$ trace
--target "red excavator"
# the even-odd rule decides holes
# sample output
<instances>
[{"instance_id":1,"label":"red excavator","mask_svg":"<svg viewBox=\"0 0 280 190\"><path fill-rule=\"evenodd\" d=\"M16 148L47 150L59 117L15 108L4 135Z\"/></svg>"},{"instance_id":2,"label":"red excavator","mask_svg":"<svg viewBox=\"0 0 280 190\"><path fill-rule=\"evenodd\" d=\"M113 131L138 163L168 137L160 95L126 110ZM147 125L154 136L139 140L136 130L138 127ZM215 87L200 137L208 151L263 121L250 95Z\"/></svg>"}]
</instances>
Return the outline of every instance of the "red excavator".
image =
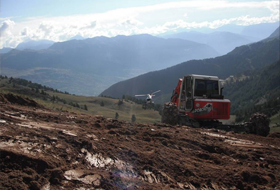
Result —
<instances>
[{"instance_id":1,"label":"red excavator","mask_svg":"<svg viewBox=\"0 0 280 190\"><path fill-rule=\"evenodd\" d=\"M213 127L225 130L232 130L238 132L246 132L266 136L269 134L269 119L263 114L256 113L251 117L250 122L237 125L224 125L219 120L228 120L230 117L230 100L224 98L222 91L223 90L222 81L217 76L195 75L186 75L183 79L180 79L172 95L171 102L165 103L162 114L162 122L173 125L179 124L184 125L189 125L195 127Z\"/></svg>"}]
</instances>

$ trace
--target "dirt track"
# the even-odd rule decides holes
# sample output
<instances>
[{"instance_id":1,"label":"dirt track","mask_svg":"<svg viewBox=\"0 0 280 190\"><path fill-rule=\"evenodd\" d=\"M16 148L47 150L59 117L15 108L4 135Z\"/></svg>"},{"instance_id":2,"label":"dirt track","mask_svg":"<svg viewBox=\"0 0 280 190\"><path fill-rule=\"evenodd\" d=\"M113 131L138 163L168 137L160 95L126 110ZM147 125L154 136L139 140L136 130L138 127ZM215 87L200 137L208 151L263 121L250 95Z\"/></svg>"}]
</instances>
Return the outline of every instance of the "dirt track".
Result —
<instances>
[{"instance_id":1,"label":"dirt track","mask_svg":"<svg viewBox=\"0 0 280 190\"><path fill-rule=\"evenodd\" d=\"M0 189L28 189L35 190L64 189L76 189L80 190L91 189L233 189L280 189L280 141L279 134L271 135L271 137L262 137L254 135L237 134L214 130L196 129L185 126L151 125L136 124L95 116L81 115L65 112L56 112L42 108L34 103L21 105L11 104L6 98L0 98Z\"/></svg>"}]
</instances>

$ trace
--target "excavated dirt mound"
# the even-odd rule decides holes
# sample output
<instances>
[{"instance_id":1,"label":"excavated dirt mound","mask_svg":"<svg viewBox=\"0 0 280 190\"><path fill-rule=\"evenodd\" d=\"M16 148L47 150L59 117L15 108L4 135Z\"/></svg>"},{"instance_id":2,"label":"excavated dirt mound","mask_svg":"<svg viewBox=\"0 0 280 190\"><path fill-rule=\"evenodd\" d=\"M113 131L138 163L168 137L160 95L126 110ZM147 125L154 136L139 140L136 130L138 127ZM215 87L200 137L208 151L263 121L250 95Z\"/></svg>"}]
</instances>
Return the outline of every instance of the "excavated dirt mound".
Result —
<instances>
[{"instance_id":1,"label":"excavated dirt mound","mask_svg":"<svg viewBox=\"0 0 280 190\"><path fill-rule=\"evenodd\" d=\"M276 133L269 134L268 137L276 138L280 138L280 133L278 132L274 132Z\"/></svg>"},{"instance_id":2,"label":"excavated dirt mound","mask_svg":"<svg viewBox=\"0 0 280 190\"><path fill-rule=\"evenodd\" d=\"M24 98L20 96L12 94L0 94L0 102L8 104L14 104L26 106L37 107L43 107L40 105L36 102L35 101L28 98Z\"/></svg>"},{"instance_id":3,"label":"excavated dirt mound","mask_svg":"<svg viewBox=\"0 0 280 190\"><path fill-rule=\"evenodd\" d=\"M210 129L196 129L185 126L173 126L161 124L150 125L136 124L95 116L79 115L62 112L54 112L45 109L0 103L0 189L46 190L69 189L77 190L110 189L216 189L280 189L280 139L273 136L265 137L253 135L237 134Z\"/></svg>"}]
</instances>

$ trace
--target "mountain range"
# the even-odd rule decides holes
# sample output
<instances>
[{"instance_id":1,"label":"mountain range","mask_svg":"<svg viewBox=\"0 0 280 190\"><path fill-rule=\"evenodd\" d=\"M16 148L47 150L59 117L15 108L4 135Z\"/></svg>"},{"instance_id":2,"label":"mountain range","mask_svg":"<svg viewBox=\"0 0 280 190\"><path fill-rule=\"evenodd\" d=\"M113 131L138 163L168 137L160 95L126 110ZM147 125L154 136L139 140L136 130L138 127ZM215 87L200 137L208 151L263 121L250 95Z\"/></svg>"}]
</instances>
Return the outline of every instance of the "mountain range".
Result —
<instances>
[{"instance_id":1,"label":"mountain range","mask_svg":"<svg viewBox=\"0 0 280 190\"><path fill-rule=\"evenodd\" d=\"M194 41L200 43L206 44L212 47L216 50L222 55L223 55L231 51L236 47L247 44L257 41L255 38L251 38L251 37L233 33L229 32L217 32L209 33L189 32L182 32L184 33L179 33L165 36L165 38L175 38L189 40Z\"/></svg>"},{"instance_id":2,"label":"mountain range","mask_svg":"<svg viewBox=\"0 0 280 190\"><path fill-rule=\"evenodd\" d=\"M194 31L188 31L180 32L173 34L166 35L162 35L162 37L167 38L175 38L184 39L200 43L206 44L212 47L216 50L222 55L230 52L236 47L244 45L262 40L266 38L277 28L279 27L279 21L274 23L265 23L247 26L230 25L226 25L219 28L206 31L202 32Z\"/></svg>"},{"instance_id":3,"label":"mountain range","mask_svg":"<svg viewBox=\"0 0 280 190\"><path fill-rule=\"evenodd\" d=\"M61 90L76 94L91 95L97 95L107 88L111 85L119 81L130 78L149 71L162 69L187 60L196 59L202 59L211 57L215 57L219 55L213 48L207 45L185 40L177 39L165 39L156 37L149 35L137 35L133 36L117 36L112 38L102 37L98 37L81 40L73 40L55 43L47 49L39 50L24 50L20 51L16 49L1 55L1 74L4 75L23 78L29 80Z\"/></svg>"},{"instance_id":4,"label":"mountain range","mask_svg":"<svg viewBox=\"0 0 280 190\"><path fill-rule=\"evenodd\" d=\"M278 27L279 27L279 21L277 22L269 23L265 23L250 25L247 26L245 25L228 24L217 28L210 28L206 27L196 28L195 30L189 29L178 29L175 31L170 31L159 35L160 37L164 37L164 38L169 35L173 35L175 34L195 31L201 33L208 34L216 32L228 32L240 35L249 37L251 40L255 41L259 41L265 38L269 35Z\"/></svg>"},{"instance_id":5,"label":"mountain range","mask_svg":"<svg viewBox=\"0 0 280 190\"><path fill-rule=\"evenodd\" d=\"M22 50L28 49L33 50L39 50L46 49L53 45L55 43L54 41L46 40L37 40L39 41L32 40L28 40L30 41L26 41L19 44L15 49Z\"/></svg>"},{"instance_id":6,"label":"mountain range","mask_svg":"<svg viewBox=\"0 0 280 190\"><path fill-rule=\"evenodd\" d=\"M257 40L261 40L265 38L270 35L273 31L279 27L280 23L279 20L278 22L272 23L264 23L253 25L248 26L244 27L240 33L240 34L245 36L249 36L259 39Z\"/></svg>"},{"instance_id":7,"label":"mountain range","mask_svg":"<svg viewBox=\"0 0 280 190\"><path fill-rule=\"evenodd\" d=\"M54 41L46 40L36 40L38 41L32 40L27 40L29 41L25 41L19 44L18 44L16 48L4 48L0 49L0 53L3 54L3 53L7 53L14 49L19 50L41 50L46 49L53 45L55 43Z\"/></svg>"},{"instance_id":8,"label":"mountain range","mask_svg":"<svg viewBox=\"0 0 280 190\"><path fill-rule=\"evenodd\" d=\"M7 53L13 49L14 48L2 48L1 50L0 48L0 53L3 54L3 53Z\"/></svg>"},{"instance_id":9,"label":"mountain range","mask_svg":"<svg viewBox=\"0 0 280 190\"><path fill-rule=\"evenodd\" d=\"M67 41L72 40L82 40L87 39L80 35L76 35L72 37Z\"/></svg>"}]
</instances>

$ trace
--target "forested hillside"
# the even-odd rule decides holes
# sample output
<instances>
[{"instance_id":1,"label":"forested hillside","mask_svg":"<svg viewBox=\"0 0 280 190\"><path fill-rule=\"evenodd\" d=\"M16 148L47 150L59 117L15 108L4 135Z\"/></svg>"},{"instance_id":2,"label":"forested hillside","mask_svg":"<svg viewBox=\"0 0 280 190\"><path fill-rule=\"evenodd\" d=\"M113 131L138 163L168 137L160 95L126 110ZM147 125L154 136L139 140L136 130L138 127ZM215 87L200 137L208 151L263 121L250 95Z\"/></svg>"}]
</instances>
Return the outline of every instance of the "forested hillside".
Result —
<instances>
[{"instance_id":1,"label":"forested hillside","mask_svg":"<svg viewBox=\"0 0 280 190\"><path fill-rule=\"evenodd\" d=\"M264 113L270 117L270 116L274 115L279 112L280 108L280 84L279 86L280 78L280 59L278 61L264 68L256 70L252 72L245 72L240 74L233 78L229 79L227 84L225 86L224 95L231 100L231 113L237 115L237 121L247 120L250 116L250 115L256 112L260 112Z\"/></svg>"}]
</instances>

